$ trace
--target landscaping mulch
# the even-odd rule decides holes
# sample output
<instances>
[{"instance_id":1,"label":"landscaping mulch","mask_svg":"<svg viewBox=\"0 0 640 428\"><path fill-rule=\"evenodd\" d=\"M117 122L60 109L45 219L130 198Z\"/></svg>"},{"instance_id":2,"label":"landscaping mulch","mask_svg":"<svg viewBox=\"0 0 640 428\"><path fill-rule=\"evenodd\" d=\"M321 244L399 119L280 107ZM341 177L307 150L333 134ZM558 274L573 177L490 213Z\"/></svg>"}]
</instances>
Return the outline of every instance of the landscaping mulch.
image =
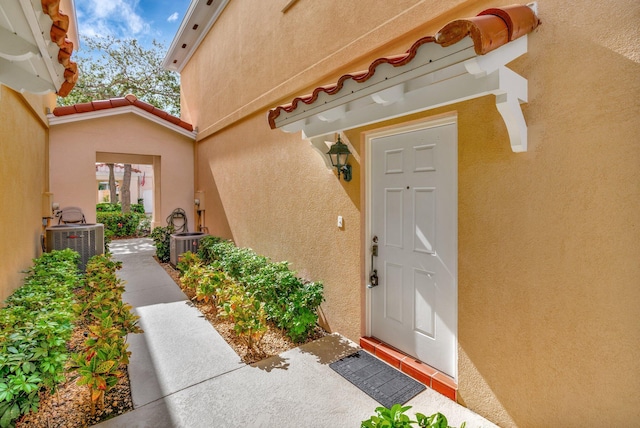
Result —
<instances>
[{"instance_id":1,"label":"landscaping mulch","mask_svg":"<svg viewBox=\"0 0 640 428\"><path fill-rule=\"evenodd\" d=\"M195 299L195 290L184 286L180 280L179 271L173 267L170 263L162 263L156 258L158 262L205 317L225 340L241 358L246 364L251 364L294 348L303 344L294 342L282 331L269 321L268 326L268 330L263 337L259 345L259 352L255 353L250 352L244 342L240 340L233 330L233 323L217 316L215 307L210 303L205 303ZM307 343L320 338L327 334L323 329L317 326L313 333L303 343Z\"/></svg>"},{"instance_id":2,"label":"landscaping mulch","mask_svg":"<svg viewBox=\"0 0 640 428\"><path fill-rule=\"evenodd\" d=\"M97 409L94 416L90 416L90 399L88 387L84 385L80 386L76 383L75 373L67 373L65 380L54 394L48 393L41 393L39 410L25 415L17 421L16 428L76 428L87 427L127 412L133 409L133 405L131 397L129 378L126 366L121 366L124 375L119 380L117 385L105 395L104 409ZM80 351L85 340L84 334L86 330L85 326L80 325L75 328L71 339L67 345L69 354Z\"/></svg>"}]
</instances>

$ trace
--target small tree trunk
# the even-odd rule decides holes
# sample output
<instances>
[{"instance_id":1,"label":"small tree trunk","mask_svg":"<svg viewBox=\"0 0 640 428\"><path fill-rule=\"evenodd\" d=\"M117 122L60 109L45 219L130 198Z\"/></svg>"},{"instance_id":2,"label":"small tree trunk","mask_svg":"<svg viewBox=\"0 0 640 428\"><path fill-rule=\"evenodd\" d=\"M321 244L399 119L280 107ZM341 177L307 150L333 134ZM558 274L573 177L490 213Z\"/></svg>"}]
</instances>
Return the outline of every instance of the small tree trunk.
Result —
<instances>
[{"instance_id":1,"label":"small tree trunk","mask_svg":"<svg viewBox=\"0 0 640 428\"><path fill-rule=\"evenodd\" d=\"M107 165L109 169L109 183L110 199L110 203L112 204L117 204L116 184L114 170L114 164L112 163L107 164Z\"/></svg>"},{"instance_id":2,"label":"small tree trunk","mask_svg":"<svg viewBox=\"0 0 640 428\"><path fill-rule=\"evenodd\" d=\"M132 169L131 164L124 164L124 170L123 181L121 191L121 204L122 212L126 213L130 212L131 196L130 188L131 180L131 175Z\"/></svg>"}]
</instances>

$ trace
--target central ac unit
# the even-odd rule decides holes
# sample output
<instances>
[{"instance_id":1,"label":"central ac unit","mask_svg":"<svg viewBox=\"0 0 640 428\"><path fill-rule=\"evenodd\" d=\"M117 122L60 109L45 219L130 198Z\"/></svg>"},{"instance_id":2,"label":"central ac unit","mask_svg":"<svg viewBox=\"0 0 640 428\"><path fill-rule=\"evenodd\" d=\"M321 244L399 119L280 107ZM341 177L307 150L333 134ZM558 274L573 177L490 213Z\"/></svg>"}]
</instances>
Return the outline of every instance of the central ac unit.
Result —
<instances>
[{"instance_id":1,"label":"central ac unit","mask_svg":"<svg viewBox=\"0 0 640 428\"><path fill-rule=\"evenodd\" d=\"M87 263L90 258L95 255L104 253L104 224L80 224L74 225L70 224L51 226L46 229L46 251L59 250L68 248L74 250L80 254L80 261L79 268L84 271Z\"/></svg>"},{"instance_id":2,"label":"central ac unit","mask_svg":"<svg viewBox=\"0 0 640 428\"><path fill-rule=\"evenodd\" d=\"M199 240L207 234L200 232L184 232L182 233L174 234L170 236L170 263L175 267L179 261L179 257L184 253L188 251L197 252L199 245Z\"/></svg>"}]
</instances>

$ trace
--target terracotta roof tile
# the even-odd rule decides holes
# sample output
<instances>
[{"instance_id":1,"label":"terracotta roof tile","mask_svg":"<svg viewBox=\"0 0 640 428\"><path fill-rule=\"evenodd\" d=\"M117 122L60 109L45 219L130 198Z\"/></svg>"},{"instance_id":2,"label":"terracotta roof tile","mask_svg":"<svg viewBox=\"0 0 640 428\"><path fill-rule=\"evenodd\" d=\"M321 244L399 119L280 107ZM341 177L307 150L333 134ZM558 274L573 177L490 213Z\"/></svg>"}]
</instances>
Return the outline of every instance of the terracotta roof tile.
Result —
<instances>
[{"instance_id":1,"label":"terracotta roof tile","mask_svg":"<svg viewBox=\"0 0 640 428\"><path fill-rule=\"evenodd\" d=\"M81 103L70 106L64 106L56 107L53 111L53 116L63 116L90 112L120 107L135 106L173 124L177 125L190 132L193 132L193 126L177 117L172 115L145 102L138 100L136 96L130 94L121 98L114 98L107 100L101 100L85 103Z\"/></svg>"},{"instance_id":2,"label":"terracotta roof tile","mask_svg":"<svg viewBox=\"0 0 640 428\"><path fill-rule=\"evenodd\" d=\"M62 97L67 96L74 86L78 78L78 71L76 63L70 60L73 50L73 43L66 38L69 25L69 18L67 15L60 13L59 6L60 0L41 0L42 11L49 16L53 22L50 31L50 37L53 43L57 44L60 49L58 53L58 62L65 67L64 78L65 80L57 90L57 94Z\"/></svg>"},{"instance_id":3,"label":"terracotta roof tile","mask_svg":"<svg viewBox=\"0 0 640 428\"><path fill-rule=\"evenodd\" d=\"M114 107L120 107L127 106L131 105L131 101L130 103L129 100L123 97L124 98L113 98L109 100L111 103L113 108Z\"/></svg>"},{"instance_id":4,"label":"terracotta roof tile","mask_svg":"<svg viewBox=\"0 0 640 428\"><path fill-rule=\"evenodd\" d=\"M284 111L293 112L301 102L309 105L316 101L321 92L331 95L337 93L344 86L344 82L351 79L357 82L365 82L373 76L377 67L382 64L389 64L395 67L403 66L408 63L415 57L420 46L427 43L437 43L444 47L455 44L468 36L472 38L476 54L483 55L534 30L541 23L531 8L525 5L512 5L507 7L486 9L475 17L451 21L433 36L426 36L416 41L406 53L380 58L372 62L367 70L343 75L338 79L337 83L318 87L310 94L296 97L289 103L281 105L269 111L268 120L271 128L276 129L275 119Z\"/></svg>"},{"instance_id":5,"label":"terracotta roof tile","mask_svg":"<svg viewBox=\"0 0 640 428\"><path fill-rule=\"evenodd\" d=\"M86 112L95 111L95 110L92 103L90 102L86 102L88 103L80 103L75 105L75 109L77 113L82 113Z\"/></svg>"},{"instance_id":6,"label":"terracotta roof tile","mask_svg":"<svg viewBox=\"0 0 640 428\"><path fill-rule=\"evenodd\" d=\"M76 113L75 106L63 106L59 107L54 108L54 115L59 116L63 116Z\"/></svg>"},{"instance_id":7,"label":"terracotta roof tile","mask_svg":"<svg viewBox=\"0 0 640 428\"><path fill-rule=\"evenodd\" d=\"M112 105L110 100L101 100L97 101L94 101L91 103L95 111L99 110L112 108Z\"/></svg>"}]
</instances>

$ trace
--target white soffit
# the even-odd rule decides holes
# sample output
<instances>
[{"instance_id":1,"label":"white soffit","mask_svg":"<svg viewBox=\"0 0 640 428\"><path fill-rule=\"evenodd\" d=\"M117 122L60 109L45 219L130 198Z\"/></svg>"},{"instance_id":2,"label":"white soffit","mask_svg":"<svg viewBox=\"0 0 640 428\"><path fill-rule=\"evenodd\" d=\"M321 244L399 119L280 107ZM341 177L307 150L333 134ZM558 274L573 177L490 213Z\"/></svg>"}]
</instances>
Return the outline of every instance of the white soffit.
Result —
<instances>
[{"instance_id":1,"label":"white soffit","mask_svg":"<svg viewBox=\"0 0 640 428\"><path fill-rule=\"evenodd\" d=\"M52 19L42 11L41 0L1 0L0 5L0 83L20 92L30 92L36 94L43 94L57 91L64 81L65 67L58 62L58 54L60 47L49 38L52 25Z\"/></svg>"},{"instance_id":2,"label":"white soffit","mask_svg":"<svg viewBox=\"0 0 640 428\"><path fill-rule=\"evenodd\" d=\"M286 132L303 132L306 138L312 139L345 130L488 95L495 95L497 108L503 119L508 131L511 147L514 152L523 152L527 150L527 127L519 104L527 101L527 80L505 66L527 52L527 39L526 35L482 56L475 54L473 40L469 37L448 47L443 47L434 43L427 43L420 46L415 57L407 64L397 67L387 64L378 65L371 79L361 83L348 79L337 93L330 95L322 91L311 105L299 102L292 112L282 111L275 121L275 126Z\"/></svg>"},{"instance_id":3,"label":"white soffit","mask_svg":"<svg viewBox=\"0 0 640 428\"><path fill-rule=\"evenodd\" d=\"M215 23L222 12L230 0L191 0L189 7L163 61L163 67L168 70L180 72L195 52L208 32Z\"/></svg>"}]
</instances>

